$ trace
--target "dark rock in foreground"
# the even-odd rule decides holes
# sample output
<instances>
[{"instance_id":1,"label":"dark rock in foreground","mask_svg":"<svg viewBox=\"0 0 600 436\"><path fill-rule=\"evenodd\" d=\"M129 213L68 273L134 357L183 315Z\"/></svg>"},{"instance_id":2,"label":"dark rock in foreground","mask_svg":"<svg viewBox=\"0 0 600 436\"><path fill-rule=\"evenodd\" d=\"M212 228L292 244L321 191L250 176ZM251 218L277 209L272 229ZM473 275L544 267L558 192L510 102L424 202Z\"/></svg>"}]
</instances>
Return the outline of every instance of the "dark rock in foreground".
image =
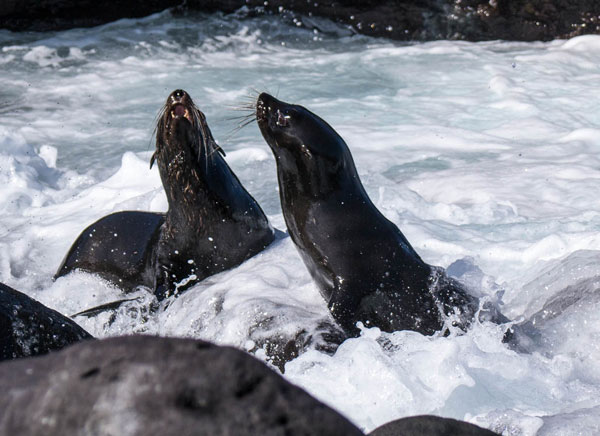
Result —
<instances>
[{"instance_id":1,"label":"dark rock in foreground","mask_svg":"<svg viewBox=\"0 0 600 436\"><path fill-rule=\"evenodd\" d=\"M40 358L16 360L0 364L0 435L85 434L114 435L362 435L360 431L339 414L288 382L261 362L247 354L229 347L220 347L201 341L143 336L132 336L98 341L87 341Z\"/></svg>"},{"instance_id":2,"label":"dark rock in foreground","mask_svg":"<svg viewBox=\"0 0 600 436\"><path fill-rule=\"evenodd\" d=\"M388 423L374 430L368 436L415 436L419 435L438 436L497 436L497 434L491 431L472 424L452 419L434 416L424 415L414 417L404 418Z\"/></svg>"},{"instance_id":3,"label":"dark rock in foreground","mask_svg":"<svg viewBox=\"0 0 600 436\"><path fill-rule=\"evenodd\" d=\"M55 350L59 350L78 341L91 338L89 334L70 319L15 290L5 285L0 282L0 361L10 359L44 354Z\"/></svg>"},{"instance_id":4,"label":"dark rock in foreground","mask_svg":"<svg viewBox=\"0 0 600 436\"><path fill-rule=\"evenodd\" d=\"M299 19L305 26L318 29L319 25L310 17L323 17L345 25L354 32L375 36L383 36L398 40L416 40L461 39L474 41L499 39L528 41L567 38L583 34L600 33L600 2L596 0L359 0L315 1L295 0L124 0L117 2L109 0L7 0L0 3L0 27L15 31L60 29L95 26L121 18L138 18L176 6L180 10L196 10L206 12L221 11L228 14L244 7L250 8L253 13L275 13Z\"/></svg>"}]
</instances>

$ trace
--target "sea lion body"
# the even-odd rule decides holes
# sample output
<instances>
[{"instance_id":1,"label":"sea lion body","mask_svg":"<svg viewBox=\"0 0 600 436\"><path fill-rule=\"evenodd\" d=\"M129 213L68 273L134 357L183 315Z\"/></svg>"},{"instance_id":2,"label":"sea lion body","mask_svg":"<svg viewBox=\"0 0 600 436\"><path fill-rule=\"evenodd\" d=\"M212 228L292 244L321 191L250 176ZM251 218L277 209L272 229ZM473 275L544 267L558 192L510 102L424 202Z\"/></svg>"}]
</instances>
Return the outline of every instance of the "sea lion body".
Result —
<instances>
[{"instance_id":1,"label":"sea lion body","mask_svg":"<svg viewBox=\"0 0 600 436\"><path fill-rule=\"evenodd\" d=\"M204 115L194 104L191 98L185 91L176 90L169 97L160 115L156 131L156 150L151 160L151 166L157 161L169 207L165 215L142 212L120 212L103 218L92 225L91 229L101 230L108 238L101 242L93 243L87 230L77 239L55 277L59 277L76 268L97 274L126 289L142 284L152 288L159 299L174 294L207 277L238 265L266 248L275 239L275 233L259 205L245 189L223 158L222 151L213 138ZM114 228L116 234L132 233L121 240L109 237ZM126 259L122 251L132 257ZM100 248L102 255L94 253Z\"/></svg>"},{"instance_id":2,"label":"sea lion body","mask_svg":"<svg viewBox=\"0 0 600 436\"><path fill-rule=\"evenodd\" d=\"M441 330L450 315L455 326L466 327L479 308L478 299L466 292L458 282L447 277L442 269L430 266L423 261L397 227L380 213L371 201L362 185L349 150L344 141L329 124L302 106L286 104L263 92L257 100L257 121L262 134L276 157L280 197L284 218L290 234L335 319L349 334L357 334L356 323L360 321L367 326L376 326L385 331L412 330L429 335ZM493 310L492 318L502 317Z\"/></svg>"},{"instance_id":3,"label":"sea lion body","mask_svg":"<svg viewBox=\"0 0 600 436\"><path fill-rule=\"evenodd\" d=\"M70 319L32 299L26 295L11 288L4 284L0 283L0 361L39 355L64 348L66 346L85 339L91 339L92 336Z\"/></svg>"}]
</instances>

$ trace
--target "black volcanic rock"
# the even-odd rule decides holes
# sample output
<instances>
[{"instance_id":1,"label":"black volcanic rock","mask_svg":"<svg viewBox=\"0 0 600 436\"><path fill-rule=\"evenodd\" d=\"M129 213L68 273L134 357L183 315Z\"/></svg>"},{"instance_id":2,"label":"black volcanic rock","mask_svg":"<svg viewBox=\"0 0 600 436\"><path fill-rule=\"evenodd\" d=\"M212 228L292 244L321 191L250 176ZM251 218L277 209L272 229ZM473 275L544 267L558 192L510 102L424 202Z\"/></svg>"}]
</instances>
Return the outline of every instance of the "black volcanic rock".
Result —
<instances>
[{"instance_id":1,"label":"black volcanic rock","mask_svg":"<svg viewBox=\"0 0 600 436\"><path fill-rule=\"evenodd\" d=\"M443 418L435 416L425 415L419 416L404 418L388 423L372 431L368 436L418 436L422 435L433 436L497 436L497 434L491 431L466 422L456 420L448 418Z\"/></svg>"},{"instance_id":2,"label":"black volcanic rock","mask_svg":"<svg viewBox=\"0 0 600 436\"><path fill-rule=\"evenodd\" d=\"M500 39L529 41L565 38L592 33L600 33L600 1L594 0L356 0L319 1L313 0L122 0L118 2L107 0L6 0L0 3L0 27L12 30L45 30L92 26L123 18L140 17L169 8L175 8L179 11L190 10L231 13L243 7L249 8L254 13L269 13L290 15L311 27L310 16L327 18L346 26L356 32L373 36L383 36L398 40L462 39L471 41Z\"/></svg>"},{"instance_id":3,"label":"black volcanic rock","mask_svg":"<svg viewBox=\"0 0 600 436\"><path fill-rule=\"evenodd\" d=\"M15 360L0 364L0 435L72 435L76 434L121 435L363 435L359 430L339 414L288 382L261 362L242 351L194 340L140 336L132 336L96 341L86 341L63 350L40 358Z\"/></svg>"},{"instance_id":4,"label":"black volcanic rock","mask_svg":"<svg viewBox=\"0 0 600 436\"><path fill-rule=\"evenodd\" d=\"M257 7L273 12L287 11L304 15L324 17L349 26L358 33L374 36L383 36L398 40L418 40L461 39L474 41L499 39L528 41L567 38L583 34L600 33L600 2L595 0L368 0L364 1L352 0L323 1L287 0L187 0L188 7L211 11L230 12L242 6Z\"/></svg>"},{"instance_id":5,"label":"black volcanic rock","mask_svg":"<svg viewBox=\"0 0 600 436\"><path fill-rule=\"evenodd\" d=\"M61 349L66 346L91 337L87 332L70 319L32 299L26 295L0 283L0 361L17 358L40 355L52 351Z\"/></svg>"},{"instance_id":6,"label":"black volcanic rock","mask_svg":"<svg viewBox=\"0 0 600 436\"><path fill-rule=\"evenodd\" d=\"M16 31L29 30L44 31L65 29L79 27L91 27L124 18L140 18L166 9L181 4L183 0L122 0L118 1L108 0L1 0L0 5L0 28Z\"/></svg>"}]
</instances>

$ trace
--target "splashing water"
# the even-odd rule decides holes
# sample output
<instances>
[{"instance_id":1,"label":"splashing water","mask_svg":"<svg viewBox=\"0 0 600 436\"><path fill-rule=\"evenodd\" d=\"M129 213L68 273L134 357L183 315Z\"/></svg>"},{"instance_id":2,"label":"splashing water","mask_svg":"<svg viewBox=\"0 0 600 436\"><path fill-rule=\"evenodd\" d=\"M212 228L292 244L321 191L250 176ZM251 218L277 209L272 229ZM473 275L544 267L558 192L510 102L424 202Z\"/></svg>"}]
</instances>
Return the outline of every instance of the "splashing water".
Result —
<instances>
[{"instance_id":1,"label":"splashing water","mask_svg":"<svg viewBox=\"0 0 600 436\"><path fill-rule=\"evenodd\" d=\"M507 435L594 434L600 430L600 205L595 198L600 179L600 36L587 36L548 43L471 43L442 41L409 45L337 33L331 24L327 33L290 26L272 17L201 15L179 18L164 13L140 20L123 20L96 28L41 34L0 32L0 212L0 279L66 315L124 297L121 291L92 275L77 272L54 282L50 279L80 230L110 212L129 209L165 211L167 204L156 168L148 170L155 118L166 96L177 87L187 90L204 113L233 170L280 230L285 228L279 205L274 161L255 124L248 125L223 142L247 113L234 111L263 89L289 102L302 104L326 119L347 141L367 191L381 211L399 227L428 264L450 267L448 271L481 295L502 295L504 314L519 321L547 311L536 325L539 333L533 353L516 353L501 343L502 330L495 325L477 324L464 336L428 337L412 332L381 333L375 327L343 343L333 356L311 349L286 365L285 377L334 407L366 431L401 416L429 413L471 421ZM256 332L263 336L289 334L301 328L312 330L330 314L288 237L238 267L210 278L188 290L157 315L147 311L152 296L140 289L111 317L109 313L78 321L96 337L140 333L195 337L244 348L265 359L264 350L256 347Z\"/></svg>"}]
</instances>

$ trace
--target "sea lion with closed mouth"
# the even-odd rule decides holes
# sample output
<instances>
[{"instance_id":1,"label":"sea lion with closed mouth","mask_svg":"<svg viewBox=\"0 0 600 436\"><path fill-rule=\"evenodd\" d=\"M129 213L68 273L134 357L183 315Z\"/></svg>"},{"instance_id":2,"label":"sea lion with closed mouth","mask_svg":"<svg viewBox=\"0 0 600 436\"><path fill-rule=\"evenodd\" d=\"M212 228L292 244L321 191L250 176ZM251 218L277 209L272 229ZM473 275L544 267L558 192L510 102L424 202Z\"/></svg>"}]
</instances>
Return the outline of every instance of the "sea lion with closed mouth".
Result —
<instances>
[{"instance_id":1,"label":"sea lion with closed mouth","mask_svg":"<svg viewBox=\"0 0 600 436\"><path fill-rule=\"evenodd\" d=\"M262 210L254 199L244 188L223 157L223 152L214 140L203 113L196 107L188 93L182 90L176 90L170 94L159 117L156 130L156 148L149 165L157 164L168 201L168 211L164 214L135 211L117 212L100 219L84 230L68 252L55 277L60 277L75 269L97 274L127 290L140 285L153 289L159 300L180 291L207 277L236 266L266 248L275 238L274 232Z\"/></svg>"},{"instance_id":2,"label":"sea lion with closed mouth","mask_svg":"<svg viewBox=\"0 0 600 436\"><path fill-rule=\"evenodd\" d=\"M479 300L466 292L458 282L447 277L443 269L425 264L399 229L379 212L366 193L357 173L352 156L344 140L323 120L305 108L280 101L263 92L257 99L256 116L261 133L273 152L276 160L281 206L290 235L335 319L350 334L358 334L356 324L360 321L369 327L376 326L385 331L412 330L428 335L442 329L447 321L464 329L479 309ZM491 306L484 311L489 319L499 322L507 320Z\"/></svg>"}]
</instances>

